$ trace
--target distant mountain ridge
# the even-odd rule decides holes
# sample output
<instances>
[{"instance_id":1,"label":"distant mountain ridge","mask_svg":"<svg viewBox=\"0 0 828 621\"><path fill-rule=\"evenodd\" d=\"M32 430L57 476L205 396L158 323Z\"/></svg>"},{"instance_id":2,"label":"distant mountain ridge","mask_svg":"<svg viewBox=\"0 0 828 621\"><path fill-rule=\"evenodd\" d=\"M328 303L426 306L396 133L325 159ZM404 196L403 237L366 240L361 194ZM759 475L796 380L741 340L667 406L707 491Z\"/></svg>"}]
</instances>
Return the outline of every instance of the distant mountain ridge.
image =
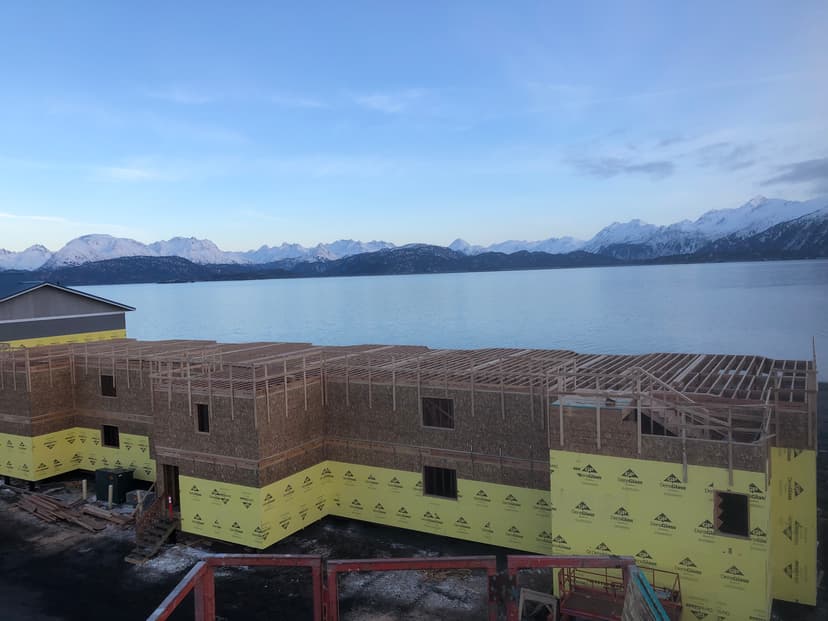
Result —
<instances>
[{"instance_id":1,"label":"distant mountain ridge","mask_svg":"<svg viewBox=\"0 0 828 621\"><path fill-rule=\"evenodd\" d=\"M695 263L727 261L828 258L828 207L790 221L783 222L748 237L735 233L707 244L694 253L665 256L643 260L623 258L642 254L642 243L620 243L609 246L615 256L592 253L582 250L559 254L521 250L513 253L485 252L470 254L438 246L413 244L398 248L388 248L332 260L300 261L289 259L266 263L197 264L181 257L133 256L26 271L0 271L0 283L45 280L71 285L80 285L291 278L495 271L679 263Z\"/></svg>"},{"instance_id":2,"label":"distant mountain ridge","mask_svg":"<svg viewBox=\"0 0 828 621\"><path fill-rule=\"evenodd\" d=\"M756 197L738 208L708 211L694 221L687 220L664 226L653 225L636 219L623 223L615 222L605 227L589 240L585 241L569 237L556 237L535 241L510 240L486 246L473 245L461 239L453 241L447 249L465 256L475 256L488 253L513 254L523 252L563 255L579 251L625 261L643 261L675 256L692 256L718 241L728 245L771 229L780 224L797 222L802 218L828 209L828 196L805 201L793 201ZM417 244L398 247L389 242L344 240L309 247L288 243L240 252L223 251L211 240L181 237L145 244L131 239L91 233L72 240L54 253L39 244L17 253L0 249L0 270L52 270L95 262L131 257L179 257L198 265L265 265L284 261L282 268L291 268L300 263L328 262L380 251L422 246Z\"/></svg>"}]
</instances>

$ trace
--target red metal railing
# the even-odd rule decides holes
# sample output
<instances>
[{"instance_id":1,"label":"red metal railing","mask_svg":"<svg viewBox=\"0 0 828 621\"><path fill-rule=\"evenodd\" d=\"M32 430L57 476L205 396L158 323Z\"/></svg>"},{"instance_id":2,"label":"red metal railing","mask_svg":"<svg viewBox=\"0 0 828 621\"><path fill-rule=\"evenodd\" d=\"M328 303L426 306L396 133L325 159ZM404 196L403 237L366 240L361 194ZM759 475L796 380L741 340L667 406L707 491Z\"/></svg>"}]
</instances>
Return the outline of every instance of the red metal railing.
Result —
<instances>
[{"instance_id":1,"label":"red metal railing","mask_svg":"<svg viewBox=\"0 0 828 621\"><path fill-rule=\"evenodd\" d=\"M489 621L497 620L499 597L505 601L508 621L516 621L518 617L516 586L518 573L523 570L558 569L562 602L567 594L586 591L598 594L605 600L623 606L626 587L630 580L630 568L635 566L633 557L605 556L559 556L507 555L507 574L502 583L508 587L499 593L495 556L382 559L334 560L323 562L321 556L307 555L224 555L211 555L197 563L147 620L165 621L190 592L194 592L196 621L215 621L215 592L214 567L250 566L267 567L306 567L311 571L314 621L339 621L339 574L351 572L365 572L460 569L485 571L489 581L487 610ZM646 570L652 573L657 592L667 594L662 602L677 609L681 607L680 587L677 575L657 570ZM613 615L593 618L615 618ZM669 583L671 588L663 586Z\"/></svg>"}]
</instances>

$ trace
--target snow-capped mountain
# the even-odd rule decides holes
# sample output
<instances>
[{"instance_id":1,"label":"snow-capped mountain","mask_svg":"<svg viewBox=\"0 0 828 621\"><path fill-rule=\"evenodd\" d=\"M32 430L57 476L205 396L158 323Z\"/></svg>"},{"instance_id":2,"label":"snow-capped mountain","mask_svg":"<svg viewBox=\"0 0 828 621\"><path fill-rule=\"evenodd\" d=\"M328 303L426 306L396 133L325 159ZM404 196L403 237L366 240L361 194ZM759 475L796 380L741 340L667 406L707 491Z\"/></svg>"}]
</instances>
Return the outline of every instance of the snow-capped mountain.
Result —
<instances>
[{"instance_id":1,"label":"snow-capped mountain","mask_svg":"<svg viewBox=\"0 0 828 621\"><path fill-rule=\"evenodd\" d=\"M202 240L194 238L174 237L169 240L150 243L148 247L156 256L179 256L199 264L220 264L249 263L252 261L245 257L241 253L227 252L221 250L210 240Z\"/></svg>"},{"instance_id":2,"label":"snow-capped mountain","mask_svg":"<svg viewBox=\"0 0 828 621\"><path fill-rule=\"evenodd\" d=\"M509 240L485 246L477 245L472 245L460 238L453 241L448 247L452 250L468 255L475 255L487 252L498 252L508 254L521 251L527 251L546 252L550 254L563 254L581 249L586 242L567 236L559 238L553 238L537 241Z\"/></svg>"},{"instance_id":3,"label":"snow-capped mountain","mask_svg":"<svg viewBox=\"0 0 828 621\"><path fill-rule=\"evenodd\" d=\"M41 245L34 245L20 252L12 252L4 249L0 249L0 269L7 270L32 270L38 268L51 258L52 254L48 249Z\"/></svg>"},{"instance_id":4,"label":"snow-capped mountain","mask_svg":"<svg viewBox=\"0 0 828 621\"><path fill-rule=\"evenodd\" d=\"M664 226L653 225L636 219L623 223L615 222L604 228L586 242L570 237L556 237L535 241L510 240L485 246L471 244L463 239L456 239L448 246L451 250L470 256L491 252L510 254L524 250L554 254L564 254L579 250L623 260L643 260L666 256L694 253L718 240L747 238L785 223L799 221L812 215L820 219L820 214L828 213L828 196L805 201L790 201L759 196L736 208L708 211L694 221L685 220ZM278 246L263 245L259 249L242 252L223 251L211 240L181 237L145 244L132 239L95 234L76 238L54 253L39 244L17 253L0 249L0 270L18 269L31 270L42 268L50 269L109 259L140 256L160 257L177 256L201 265L220 264L258 264L289 260L293 263L331 261L362 254L397 248L394 244L383 241L362 242L348 239L306 247L299 244L283 243ZM798 224L784 231L796 229Z\"/></svg>"},{"instance_id":5,"label":"snow-capped mountain","mask_svg":"<svg viewBox=\"0 0 828 621\"><path fill-rule=\"evenodd\" d=\"M778 224L790 221L815 212L828 206L828 196L805 201L788 201L757 196L738 208L708 211L695 221L686 220L666 226L657 226L635 220L625 223L614 223L603 229L584 246L584 250L626 260L647 259L666 256L693 253L710 243L730 236L747 237L766 230Z\"/></svg>"},{"instance_id":6,"label":"snow-capped mountain","mask_svg":"<svg viewBox=\"0 0 828 621\"><path fill-rule=\"evenodd\" d=\"M115 258L135 256L159 256L156 252L143 243L127 238L118 238L108 235L96 234L82 236L72 240L50 257L43 266L49 268L70 265L78 265L89 262Z\"/></svg>"}]
</instances>

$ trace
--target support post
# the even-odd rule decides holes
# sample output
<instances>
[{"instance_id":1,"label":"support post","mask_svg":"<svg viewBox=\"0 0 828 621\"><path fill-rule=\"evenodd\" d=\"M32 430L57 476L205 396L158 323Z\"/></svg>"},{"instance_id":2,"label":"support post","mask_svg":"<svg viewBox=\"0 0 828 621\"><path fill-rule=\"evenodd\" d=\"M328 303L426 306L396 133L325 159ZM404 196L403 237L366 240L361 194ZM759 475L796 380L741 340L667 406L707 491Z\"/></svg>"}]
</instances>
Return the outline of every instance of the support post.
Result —
<instances>
[{"instance_id":1,"label":"support post","mask_svg":"<svg viewBox=\"0 0 828 621\"><path fill-rule=\"evenodd\" d=\"M197 579L194 587L195 617L196 621L215 621L215 590L214 571L212 566L206 565L203 572Z\"/></svg>"}]
</instances>

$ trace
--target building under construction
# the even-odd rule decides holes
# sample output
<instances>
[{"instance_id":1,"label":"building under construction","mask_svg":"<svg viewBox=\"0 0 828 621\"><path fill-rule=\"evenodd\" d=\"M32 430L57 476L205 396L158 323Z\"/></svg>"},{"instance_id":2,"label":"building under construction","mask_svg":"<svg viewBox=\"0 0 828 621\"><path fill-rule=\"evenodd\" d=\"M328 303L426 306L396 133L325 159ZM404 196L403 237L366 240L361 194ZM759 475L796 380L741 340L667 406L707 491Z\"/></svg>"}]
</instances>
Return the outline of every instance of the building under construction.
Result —
<instances>
[{"instance_id":1,"label":"building under construction","mask_svg":"<svg viewBox=\"0 0 828 621\"><path fill-rule=\"evenodd\" d=\"M516 349L442 350L405 346L320 347L305 343L218 344L211 341L110 341L0 350L0 474L33 482L74 470L119 466L135 469L135 476L152 482L179 507L182 531L262 549L329 514L545 554L632 554L640 567L676 573L680 578L685 618L770 619L771 599L816 604L816 447L817 377L815 363L729 355L657 354L634 356L581 354L569 351Z\"/></svg>"}]
</instances>

